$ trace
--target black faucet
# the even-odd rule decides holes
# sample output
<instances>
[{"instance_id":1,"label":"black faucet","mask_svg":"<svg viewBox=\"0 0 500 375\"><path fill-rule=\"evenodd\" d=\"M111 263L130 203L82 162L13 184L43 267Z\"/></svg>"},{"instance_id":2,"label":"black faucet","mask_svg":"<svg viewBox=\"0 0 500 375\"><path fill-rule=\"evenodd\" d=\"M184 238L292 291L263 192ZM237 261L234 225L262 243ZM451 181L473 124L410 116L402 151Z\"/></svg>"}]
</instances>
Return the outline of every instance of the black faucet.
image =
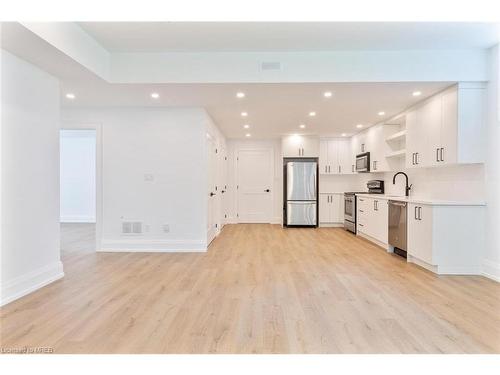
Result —
<instances>
[{"instance_id":1,"label":"black faucet","mask_svg":"<svg viewBox=\"0 0 500 375\"><path fill-rule=\"evenodd\" d=\"M409 193L412 187L412 185L408 185L408 177L406 173L399 171L401 172L397 172L393 177L393 184L395 184L396 178L397 175L401 174L405 176L406 180L406 185L405 189L406 193L406 197L409 197Z\"/></svg>"}]
</instances>

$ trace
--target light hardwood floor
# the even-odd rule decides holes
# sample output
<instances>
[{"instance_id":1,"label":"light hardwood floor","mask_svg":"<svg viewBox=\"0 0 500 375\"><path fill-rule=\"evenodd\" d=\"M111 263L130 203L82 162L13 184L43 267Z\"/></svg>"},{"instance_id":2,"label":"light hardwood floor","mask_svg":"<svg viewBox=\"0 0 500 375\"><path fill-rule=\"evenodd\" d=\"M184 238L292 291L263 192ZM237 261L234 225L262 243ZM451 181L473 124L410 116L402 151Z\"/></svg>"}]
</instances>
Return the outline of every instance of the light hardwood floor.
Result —
<instances>
[{"instance_id":1,"label":"light hardwood floor","mask_svg":"<svg viewBox=\"0 0 500 375\"><path fill-rule=\"evenodd\" d=\"M447 276L440 277L385 252L380 248L341 229L283 229L278 225L228 225L205 253L93 253L93 226L63 225L62 253L66 277L2 308L0 334L2 347L38 346L53 347L56 353L481 353L500 352L500 284L482 277Z\"/></svg>"}]
</instances>

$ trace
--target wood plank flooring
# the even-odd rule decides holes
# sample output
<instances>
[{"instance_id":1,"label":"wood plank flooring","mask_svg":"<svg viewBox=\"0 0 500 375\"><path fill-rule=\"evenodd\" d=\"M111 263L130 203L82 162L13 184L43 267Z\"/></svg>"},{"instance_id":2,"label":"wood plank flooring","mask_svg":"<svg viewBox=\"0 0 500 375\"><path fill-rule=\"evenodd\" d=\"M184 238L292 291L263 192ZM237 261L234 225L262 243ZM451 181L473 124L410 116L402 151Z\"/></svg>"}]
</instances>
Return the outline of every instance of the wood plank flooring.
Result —
<instances>
[{"instance_id":1,"label":"wood plank flooring","mask_svg":"<svg viewBox=\"0 0 500 375\"><path fill-rule=\"evenodd\" d=\"M214 240L207 253L93 253L93 225L63 225L62 253L66 277L0 309L0 333L1 347L41 346L54 348L55 353L500 353L500 284L482 277L449 276L439 277L386 252L369 242L337 228L303 229L284 229L276 225L227 225L220 236Z\"/></svg>"}]
</instances>

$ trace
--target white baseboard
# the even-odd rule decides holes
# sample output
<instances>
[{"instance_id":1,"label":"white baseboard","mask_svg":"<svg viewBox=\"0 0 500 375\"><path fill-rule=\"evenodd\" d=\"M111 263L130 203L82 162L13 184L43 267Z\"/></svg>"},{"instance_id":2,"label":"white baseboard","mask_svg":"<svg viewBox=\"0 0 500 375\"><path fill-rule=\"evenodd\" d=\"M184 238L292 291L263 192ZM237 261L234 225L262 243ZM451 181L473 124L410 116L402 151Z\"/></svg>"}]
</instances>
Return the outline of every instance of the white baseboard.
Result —
<instances>
[{"instance_id":1,"label":"white baseboard","mask_svg":"<svg viewBox=\"0 0 500 375\"><path fill-rule=\"evenodd\" d=\"M496 281L500 283L500 264L499 264L488 259L483 259L482 264L482 270L481 274L486 277Z\"/></svg>"},{"instance_id":2,"label":"white baseboard","mask_svg":"<svg viewBox=\"0 0 500 375\"><path fill-rule=\"evenodd\" d=\"M344 227L344 223L321 223L320 221L319 226L321 228L342 228Z\"/></svg>"},{"instance_id":3,"label":"white baseboard","mask_svg":"<svg viewBox=\"0 0 500 375\"><path fill-rule=\"evenodd\" d=\"M186 240L157 240L135 239L123 239L119 240L102 240L100 249L96 250L99 252L207 252L207 245L206 241Z\"/></svg>"},{"instance_id":4,"label":"white baseboard","mask_svg":"<svg viewBox=\"0 0 500 375\"><path fill-rule=\"evenodd\" d=\"M60 218L60 222L63 223L95 223L96 221L96 217L94 216L72 216L69 215L65 216L61 216Z\"/></svg>"},{"instance_id":5,"label":"white baseboard","mask_svg":"<svg viewBox=\"0 0 500 375\"><path fill-rule=\"evenodd\" d=\"M22 297L39 289L63 277L64 275L62 262L60 261L48 265L8 281L2 284L1 288L0 307Z\"/></svg>"},{"instance_id":6,"label":"white baseboard","mask_svg":"<svg viewBox=\"0 0 500 375\"><path fill-rule=\"evenodd\" d=\"M412 256L408 255L407 261L410 263L413 263L430 271L439 275L461 275L465 276L480 275L481 273L480 267L477 265L431 265L426 262Z\"/></svg>"},{"instance_id":7,"label":"white baseboard","mask_svg":"<svg viewBox=\"0 0 500 375\"><path fill-rule=\"evenodd\" d=\"M271 222L271 224L282 224L282 217L274 217Z\"/></svg>"},{"instance_id":8,"label":"white baseboard","mask_svg":"<svg viewBox=\"0 0 500 375\"><path fill-rule=\"evenodd\" d=\"M366 234L359 231L358 230L356 235L366 239L371 242L387 251L389 250L389 245L378 240Z\"/></svg>"}]
</instances>

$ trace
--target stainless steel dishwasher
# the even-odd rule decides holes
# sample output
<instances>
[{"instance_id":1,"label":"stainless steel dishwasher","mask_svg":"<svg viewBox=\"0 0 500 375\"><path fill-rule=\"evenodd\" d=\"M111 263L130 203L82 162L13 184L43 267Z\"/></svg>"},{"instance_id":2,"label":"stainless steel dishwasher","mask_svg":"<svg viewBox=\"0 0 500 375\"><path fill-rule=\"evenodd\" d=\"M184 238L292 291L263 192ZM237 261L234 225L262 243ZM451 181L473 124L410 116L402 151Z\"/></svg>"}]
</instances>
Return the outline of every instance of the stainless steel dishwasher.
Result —
<instances>
[{"instance_id":1,"label":"stainless steel dishwasher","mask_svg":"<svg viewBox=\"0 0 500 375\"><path fill-rule=\"evenodd\" d=\"M388 236L389 244L393 249L394 253L406 258L407 256L407 202L389 200L389 221Z\"/></svg>"}]
</instances>

